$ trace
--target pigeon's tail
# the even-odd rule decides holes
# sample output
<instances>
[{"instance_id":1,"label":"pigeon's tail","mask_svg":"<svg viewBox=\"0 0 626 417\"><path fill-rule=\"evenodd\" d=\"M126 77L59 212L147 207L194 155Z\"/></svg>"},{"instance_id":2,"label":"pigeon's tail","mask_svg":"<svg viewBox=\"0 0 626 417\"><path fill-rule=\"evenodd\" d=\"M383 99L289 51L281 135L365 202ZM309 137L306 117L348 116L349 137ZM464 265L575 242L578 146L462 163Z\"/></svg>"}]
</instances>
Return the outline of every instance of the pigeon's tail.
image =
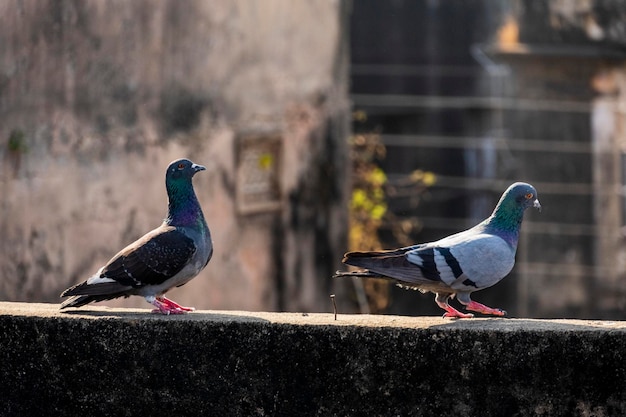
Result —
<instances>
[{"instance_id":1,"label":"pigeon's tail","mask_svg":"<svg viewBox=\"0 0 626 417\"><path fill-rule=\"evenodd\" d=\"M362 270L346 273L351 275L340 275L336 274L335 276L356 276L366 278L384 278L397 281L403 284L413 286L418 288L422 285L432 283L432 280L425 278L421 269L418 265L412 264L405 255L408 251L419 246L401 248L396 250L384 251L358 252L349 252L345 254L342 262L349 265L362 268Z\"/></svg>"},{"instance_id":2,"label":"pigeon's tail","mask_svg":"<svg viewBox=\"0 0 626 417\"><path fill-rule=\"evenodd\" d=\"M62 303L60 308L63 309L70 307L80 307L93 302L104 301L118 298L123 296L127 297L129 296L128 291L130 287L124 286L116 282L92 284L88 284L87 282L83 282L65 290L60 296L63 297L70 297Z\"/></svg>"},{"instance_id":3,"label":"pigeon's tail","mask_svg":"<svg viewBox=\"0 0 626 417\"><path fill-rule=\"evenodd\" d=\"M110 298L108 297L101 297L85 295L76 295L78 296L73 296L67 299L62 303L60 308L63 309L71 307L80 307L88 304L93 302L102 301Z\"/></svg>"}]
</instances>

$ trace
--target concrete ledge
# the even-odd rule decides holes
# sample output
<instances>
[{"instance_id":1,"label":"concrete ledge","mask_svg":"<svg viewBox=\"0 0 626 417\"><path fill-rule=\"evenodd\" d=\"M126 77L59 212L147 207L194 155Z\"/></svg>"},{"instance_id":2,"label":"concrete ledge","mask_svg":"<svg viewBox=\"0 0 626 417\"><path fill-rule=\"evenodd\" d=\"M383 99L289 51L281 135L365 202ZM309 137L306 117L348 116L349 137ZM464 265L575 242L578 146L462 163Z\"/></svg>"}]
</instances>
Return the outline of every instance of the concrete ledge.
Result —
<instances>
[{"instance_id":1,"label":"concrete ledge","mask_svg":"<svg viewBox=\"0 0 626 417\"><path fill-rule=\"evenodd\" d=\"M603 416L626 415L626 322L608 322L563 320L481 319L454 321L431 317L420 318L388 316L340 315L335 322L332 314L259 313L202 311L183 316L165 317L148 314L146 310L94 308L58 313L58 305L11 303L0 303L0 416L156 415L275 416L411 416Z\"/></svg>"}]
</instances>

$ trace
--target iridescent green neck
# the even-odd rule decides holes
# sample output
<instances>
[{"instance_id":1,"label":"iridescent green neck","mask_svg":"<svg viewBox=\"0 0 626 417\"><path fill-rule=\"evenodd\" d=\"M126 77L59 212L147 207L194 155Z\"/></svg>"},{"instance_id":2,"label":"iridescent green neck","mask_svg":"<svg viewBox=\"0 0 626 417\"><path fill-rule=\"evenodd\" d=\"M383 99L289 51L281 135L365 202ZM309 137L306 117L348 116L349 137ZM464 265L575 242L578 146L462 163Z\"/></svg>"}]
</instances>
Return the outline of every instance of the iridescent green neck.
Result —
<instances>
[{"instance_id":1,"label":"iridescent green neck","mask_svg":"<svg viewBox=\"0 0 626 417\"><path fill-rule=\"evenodd\" d=\"M202 211L194 191L191 181L177 180L166 182L166 186L169 200L168 209L168 215L165 221L168 225L183 226L195 226L198 222L202 223L204 219Z\"/></svg>"},{"instance_id":2,"label":"iridescent green neck","mask_svg":"<svg viewBox=\"0 0 626 417\"><path fill-rule=\"evenodd\" d=\"M520 226L522 222L524 213L524 208L511 199L505 197L499 202L491 216L484 221L484 226L485 230L501 237L513 246L516 246L519 235Z\"/></svg>"}]
</instances>

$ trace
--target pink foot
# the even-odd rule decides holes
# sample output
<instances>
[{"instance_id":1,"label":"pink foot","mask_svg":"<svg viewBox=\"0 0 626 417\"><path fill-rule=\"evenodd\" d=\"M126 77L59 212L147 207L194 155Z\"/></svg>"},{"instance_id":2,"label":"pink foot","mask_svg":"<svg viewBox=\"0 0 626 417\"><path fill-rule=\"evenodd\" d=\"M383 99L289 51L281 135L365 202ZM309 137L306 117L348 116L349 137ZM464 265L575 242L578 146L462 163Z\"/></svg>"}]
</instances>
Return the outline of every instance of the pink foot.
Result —
<instances>
[{"instance_id":1,"label":"pink foot","mask_svg":"<svg viewBox=\"0 0 626 417\"><path fill-rule=\"evenodd\" d=\"M175 302L163 296L156 299L167 305L173 308L180 309L180 310L189 312L190 311L195 311L195 307L188 307L182 306Z\"/></svg>"},{"instance_id":2,"label":"pink foot","mask_svg":"<svg viewBox=\"0 0 626 417\"><path fill-rule=\"evenodd\" d=\"M506 311L500 309L494 308L489 307L475 301L471 301L466 307L467 310L478 312L482 314L488 315L501 316L506 316Z\"/></svg>"},{"instance_id":3,"label":"pink foot","mask_svg":"<svg viewBox=\"0 0 626 417\"><path fill-rule=\"evenodd\" d=\"M445 312L443 316L445 318L473 318L474 316L473 314L469 313L462 313L455 309L449 305L443 308L446 310L446 314Z\"/></svg>"},{"instance_id":4,"label":"pink foot","mask_svg":"<svg viewBox=\"0 0 626 417\"><path fill-rule=\"evenodd\" d=\"M156 297L153 301L148 301L156 307L156 309L152 310L152 313L157 313L166 315L185 314L190 311L196 310L192 307L184 307L179 305L171 300L164 297Z\"/></svg>"}]
</instances>

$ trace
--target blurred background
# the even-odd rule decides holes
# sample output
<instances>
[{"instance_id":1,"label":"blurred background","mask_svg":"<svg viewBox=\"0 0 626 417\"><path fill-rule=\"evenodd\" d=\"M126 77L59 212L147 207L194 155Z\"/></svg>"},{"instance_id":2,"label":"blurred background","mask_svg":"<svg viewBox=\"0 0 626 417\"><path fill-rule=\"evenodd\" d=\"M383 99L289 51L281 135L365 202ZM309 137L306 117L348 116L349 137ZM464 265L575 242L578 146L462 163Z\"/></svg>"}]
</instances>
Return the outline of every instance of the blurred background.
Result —
<instances>
[{"instance_id":1,"label":"blurred background","mask_svg":"<svg viewBox=\"0 0 626 417\"><path fill-rule=\"evenodd\" d=\"M192 282L171 292L172 299L198 308L285 311L333 311L329 294L335 294L339 312L441 315L431 296L403 290L380 281L332 281L345 250L388 248L433 240L472 226L489 215L502 192L514 181L528 181L537 188L544 211L526 213L514 271L496 286L475 294L475 300L507 310L513 317L565 317L622 319L626 306L626 123L626 5L617 1L517 0L375 0L160 1L1 0L0 15L0 301L58 302L61 290L87 278L121 248L160 224L167 210L163 171L171 160L184 156L208 167L193 180L214 238L215 254L207 268ZM106 303L106 305L149 307L140 297Z\"/></svg>"}]
</instances>

